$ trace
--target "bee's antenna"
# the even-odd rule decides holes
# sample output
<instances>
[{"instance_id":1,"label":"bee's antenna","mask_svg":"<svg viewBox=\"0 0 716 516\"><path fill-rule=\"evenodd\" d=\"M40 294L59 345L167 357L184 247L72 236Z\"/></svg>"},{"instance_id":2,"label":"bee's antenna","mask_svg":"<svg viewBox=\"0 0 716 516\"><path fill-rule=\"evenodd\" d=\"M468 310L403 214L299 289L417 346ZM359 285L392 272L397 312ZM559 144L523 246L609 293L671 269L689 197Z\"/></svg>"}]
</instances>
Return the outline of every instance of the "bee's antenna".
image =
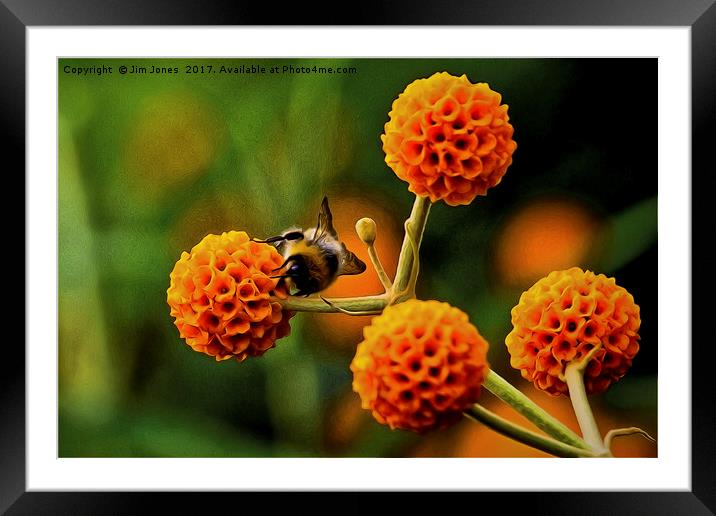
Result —
<instances>
[{"instance_id":1,"label":"bee's antenna","mask_svg":"<svg viewBox=\"0 0 716 516\"><path fill-rule=\"evenodd\" d=\"M272 243L285 240L287 238L286 237L282 235L280 236L275 236L264 240L255 238L252 238L251 240L258 243Z\"/></svg>"},{"instance_id":2,"label":"bee's antenna","mask_svg":"<svg viewBox=\"0 0 716 516\"><path fill-rule=\"evenodd\" d=\"M258 243L272 243L282 241L288 241L301 240L305 237L301 231L291 231L283 235L280 235L268 238L264 240L253 238L251 240Z\"/></svg>"}]
</instances>

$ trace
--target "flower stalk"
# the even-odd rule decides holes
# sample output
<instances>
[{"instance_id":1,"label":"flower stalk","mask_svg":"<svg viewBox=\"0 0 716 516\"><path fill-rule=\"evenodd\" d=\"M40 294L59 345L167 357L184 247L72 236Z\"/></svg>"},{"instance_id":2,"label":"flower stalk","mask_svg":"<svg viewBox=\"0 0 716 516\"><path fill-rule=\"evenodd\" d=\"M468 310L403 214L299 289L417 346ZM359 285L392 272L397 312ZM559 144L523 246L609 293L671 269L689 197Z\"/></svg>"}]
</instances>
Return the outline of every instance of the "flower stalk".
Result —
<instances>
[{"instance_id":1,"label":"flower stalk","mask_svg":"<svg viewBox=\"0 0 716 516\"><path fill-rule=\"evenodd\" d=\"M395 280L393 284L392 293L393 302L401 302L403 297L414 297L415 284L417 275L411 273L416 270L419 258L416 254L419 250L430 209L432 203L429 198L416 195L411 214L405 223L406 231L398 262Z\"/></svg>"},{"instance_id":2,"label":"flower stalk","mask_svg":"<svg viewBox=\"0 0 716 516\"><path fill-rule=\"evenodd\" d=\"M648 440L652 442L656 442L656 440L644 430L637 427L627 427L629 428L612 429L605 435L604 442L605 447L609 450L611 450L611 444L612 440L616 437L632 435L637 434L641 435Z\"/></svg>"},{"instance_id":3,"label":"flower stalk","mask_svg":"<svg viewBox=\"0 0 716 516\"><path fill-rule=\"evenodd\" d=\"M570 399L581 430L585 440L590 447L598 456L607 457L612 456L609 450L604 444L588 400L584 384L584 372L589 361L601 346L595 346L581 361L568 363L565 373L566 382L568 386L569 390Z\"/></svg>"},{"instance_id":4,"label":"flower stalk","mask_svg":"<svg viewBox=\"0 0 716 516\"><path fill-rule=\"evenodd\" d=\"M291 311L327 313L350 312L365 312L376 314L380 314L389 302L389 298L385 293L380 295L337 298L322 298L319 296L313 296L303 297L289 296L284 299L275 299L281 304L284 309Z\"/></svg>"},{"instance_id":5,"label":"flower stalk","mask_svg":"<svg viewBox=\"0 0 716 516\"><path fill-rule=\"evenodd\" d=\"M491 369L483 385L486 389L510 406L548 434L562 442L581 449L589 449L588 444L580 437L558 420L545 411L524 394Z\"/></svg>"},{"instance_id":6,"label":"flower stalk","mask_svg":"<svg viewBox=\"0 0 716 516\"><path fill-rule=\"evenodd\" d=\"M540 450L558 457L595 457L594 453L590 450L578 447L538 434L506 420L477 403L465 411L466 416L484 424L493 430L524 444Z\"/></svg>"},{"instance_id":7,"label":"flower stalk","mask_svg":"<svg viewBox=\"0 0 716 516\"><path fill-rule=\"evenodd\" d=\"M365 245L366 244L371 262L386 293L392 289L392 282L385 271L376 250L374 245L377 235L377 229L375 221L373 219L365 217L357 221L355 227L356 232Z\"/></svg>"},{"instance_id":8,"label":"flower stalk","mask_svg":"<svg viewBox=\"0 0 716 516\"><path fill-rule=\"evenodd\" d=\"M385 271L380 260L373 244L368 245L368 251L370 259L375 269L381 283L386 292L392 291L392 282Z\"/></svg>"}]
</instances>

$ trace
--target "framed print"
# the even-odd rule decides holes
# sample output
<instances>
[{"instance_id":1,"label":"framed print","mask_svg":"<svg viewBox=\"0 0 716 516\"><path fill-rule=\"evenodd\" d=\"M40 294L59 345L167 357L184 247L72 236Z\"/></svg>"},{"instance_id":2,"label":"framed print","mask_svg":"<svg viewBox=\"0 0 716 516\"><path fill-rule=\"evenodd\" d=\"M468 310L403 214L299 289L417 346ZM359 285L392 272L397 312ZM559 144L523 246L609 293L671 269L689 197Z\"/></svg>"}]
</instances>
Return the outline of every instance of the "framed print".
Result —
<instances>
[{"instance_id":1,"label":"framed print","mask_svg":"<svg viewBox=\"0 0 716 516\"><path fill-rule=\"evenodd\" d=\"M544 12L527 22L529 2L510 16L494 5L454 21L443 10L425 26L399 26L430 14L419 9L400 21L386 6L380 26L244 26L240 17L225 27L187 26L215 22L220 6L177 6L174 18L155 5L139 21L128 7L115 13L58 9L3 6L5 142L27 172L26 348L11 348L12 364L3 403L3 511L20 514L48 508L94 512L118 502L128 507L145 503L143 491L293 491L448 491L465 497L507 490L524 509L542 496L557 513L587 501L597 512L706 513L714 508L711 432L709 348L692 337L691 168L701 167L711 114L714 8L708 2L643 10L637 1L620 13L578 14L566 1L560 16Z\"/></svg>"}]
</instances>

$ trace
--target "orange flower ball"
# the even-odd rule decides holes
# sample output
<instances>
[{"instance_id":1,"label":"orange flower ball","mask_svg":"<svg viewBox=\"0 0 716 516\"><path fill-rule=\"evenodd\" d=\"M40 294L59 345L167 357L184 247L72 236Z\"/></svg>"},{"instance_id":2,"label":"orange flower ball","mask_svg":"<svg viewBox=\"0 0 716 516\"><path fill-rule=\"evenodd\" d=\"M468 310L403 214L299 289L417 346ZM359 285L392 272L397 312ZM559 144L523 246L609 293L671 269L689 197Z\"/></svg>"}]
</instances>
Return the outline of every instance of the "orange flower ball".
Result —
<instances>
[{"instance_id":1,"label":"orange flower ball","mask_svg":"<svg viewBox=\"0 0 716 516\"><path fill-rule=\"evenodd\" d=\"M569 394L564 376L567 364L586 356L596 345L601 347L590 360L585 371L585 387L588 394L601 393L626 373L639 349L640 311L631 294L616 284L614 278L573 267L567 270L553 272L541 279L522 295L519 304L511 311L513 329L506 338L506 344L511 357L511 365L521 371L522 376L540 389L552 395Z\"/></svg>"},{"instance_id":2,"label":"orange flower ball","mask_svg":"<svg viewBox=\"0 0 716 516\"><path fill-rule=\"evenodd\" d=\"M459 419L462 412L478 399L481 386L488 372L487 352L488 344L469 321L466 313L445 303L412 299L403 303L389 306L364 329L364 340L359 344L350 368L354 374L353 389L360 395L363 408L371 410L376 420L391 427L422 433L446 427Z\"/></svg>"},{"instance_id":3,"label":"orange flower ball","mask_svg":"<svg viewBox=\"0 0 716 516\"><path fill-rule=\"evenodd\" d=\"M516 144L512 138L514 129L509 122L508 106L501 103L501 95L493 90L485 83L472 84L465 75L457 77L441 71L426 79L419 79L410 84L393 103L382 139L386 162L399 178L408 182L410 191L421 196L428 196L432 202L443 200L451 206L470 204L477 195L486 195L488 189L498 184L511 163Z\"/></svg>"},{"instance_id":4,"label":"orange flower ball","mask_svg":"<svg viewBox=\"0 0 716 516\"><path fill-rule=\"evenodd\" d=\"M280 303L270 300L271 296L286 298L286 287L271 277L284 260L273 246L251 241L245 232L232 231L216 235L208 235L188 253L184 251L170 275L170 286L167 291L167 300L181 337L196 351L212 356L218 361L235 358L240 362L251 356L259 356L274 346L276 340L290 333L289 320L293 313L282 309Z\"/></svg>"}]
</instances>

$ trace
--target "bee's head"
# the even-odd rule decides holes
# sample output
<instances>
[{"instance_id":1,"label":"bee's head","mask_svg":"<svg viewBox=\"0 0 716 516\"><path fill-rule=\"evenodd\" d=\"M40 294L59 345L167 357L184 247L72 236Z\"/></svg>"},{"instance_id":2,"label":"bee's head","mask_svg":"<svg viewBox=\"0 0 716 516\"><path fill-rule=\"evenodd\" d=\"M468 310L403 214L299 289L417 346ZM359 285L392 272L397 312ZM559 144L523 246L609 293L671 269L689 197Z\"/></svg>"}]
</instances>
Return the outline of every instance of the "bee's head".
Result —
<instances>
[{"instance_id":1,"label":"bee's head","mask_svg":"<svg viewBox=\"0 0 716 516\"><path fill-rule=\"evenodd\" d=\"M308 267L304 258L302 255L293 255L287 259L287 267L284 274L287 276L295 278L300 277L306 276L308 271Z\"/></svg>"},{"instance_id":2,"label":"bee's head","mask_svg":"<svg viewBox=\"0 0 716 516\"><path fill-rule=\"evenodd\" d=\"M294 262L286 270L286 275L293 277L300 277L305 275L306 271L306 265L302 262L298 263Z\"/></svg>"},{"instance_id":3,"label":"bee's head","mask_svg":"<svg viewBox=\"0 0 716 516\"><path fill-rule=\"evenodd\" d=\"M282 276L287 279L298 291L293 295L301 295L305 296L319 291L323 288L324 278L319 275L313 274L310 265L305 255L297 254L289 257L286 261L286 267Z\"/></svg>"}]
</instances>

